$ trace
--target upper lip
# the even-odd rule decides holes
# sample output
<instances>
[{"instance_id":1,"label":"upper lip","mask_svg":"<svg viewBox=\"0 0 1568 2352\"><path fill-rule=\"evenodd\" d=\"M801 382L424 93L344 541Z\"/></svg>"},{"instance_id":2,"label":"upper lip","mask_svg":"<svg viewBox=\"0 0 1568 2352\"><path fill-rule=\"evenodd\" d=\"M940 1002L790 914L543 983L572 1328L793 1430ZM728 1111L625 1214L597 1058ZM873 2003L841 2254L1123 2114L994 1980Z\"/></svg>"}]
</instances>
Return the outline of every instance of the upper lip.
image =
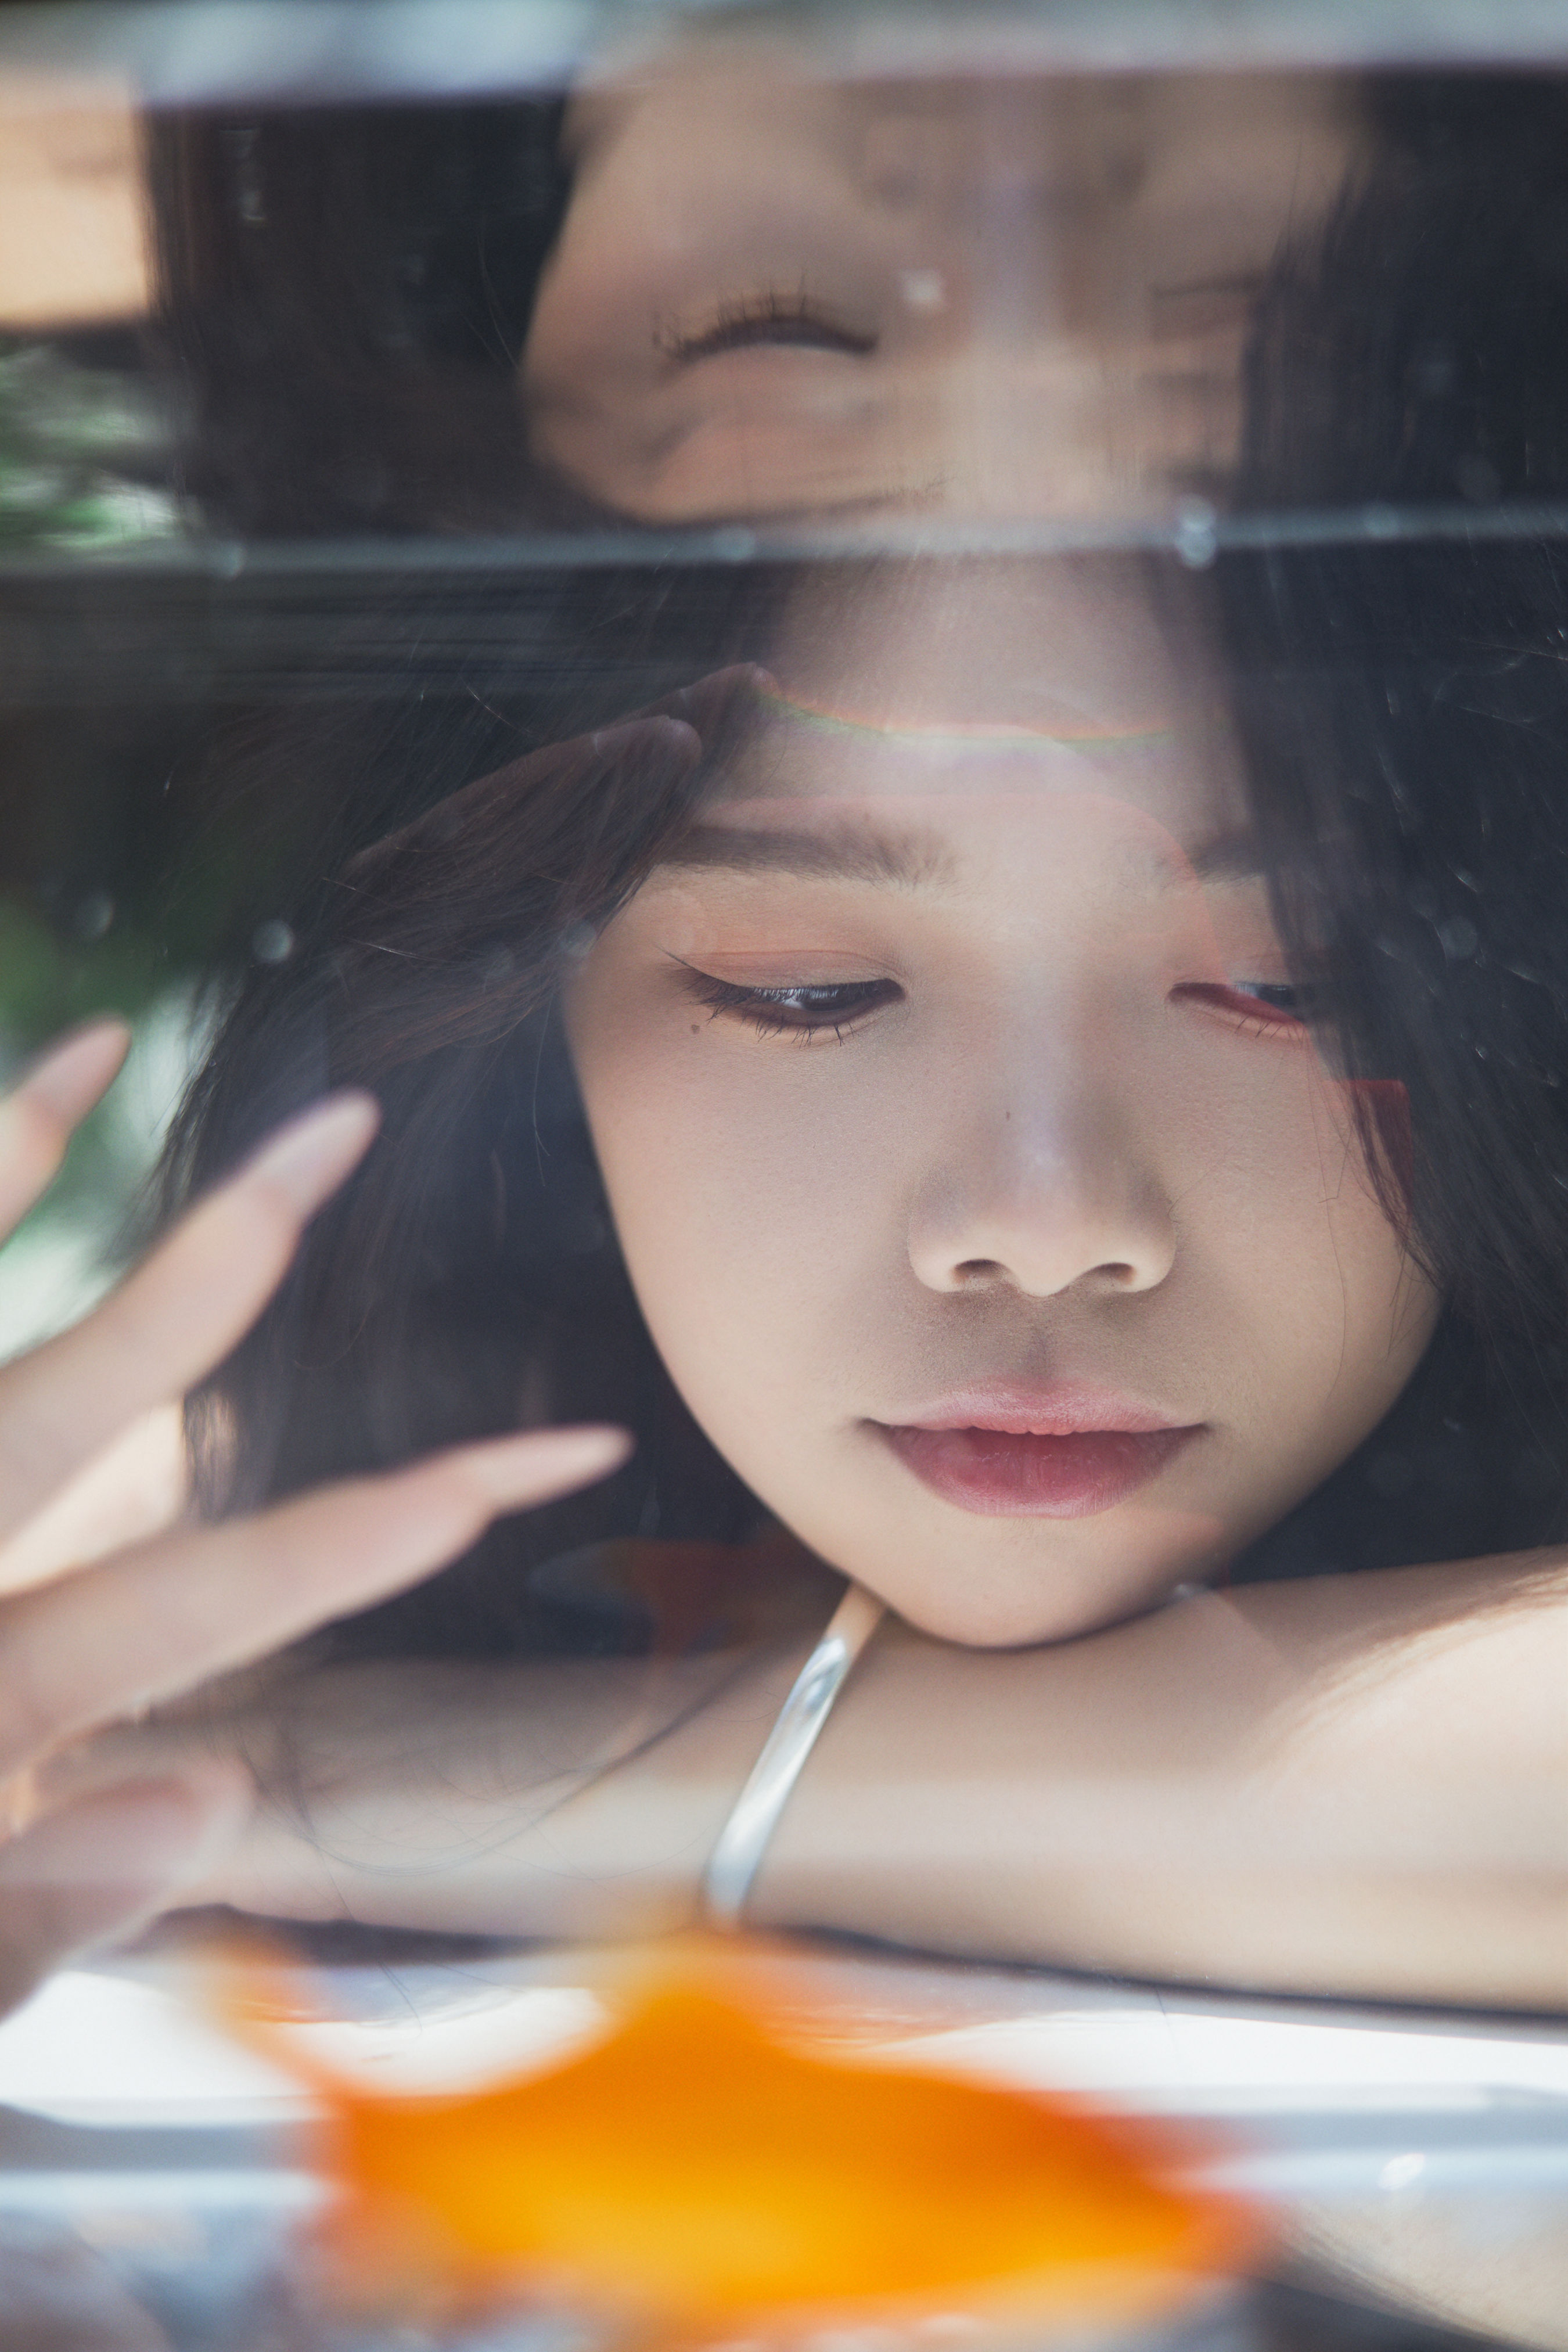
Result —
<instances>
[{"instance_id":1,"label":"upper lip","mask_svg":"<svg viewBox=\"0 0 1568 2352\"><path fill-rule=\"evenodd\" d=\"M952 1391L912 1410L885 1417L882 1426L938 1430L977 1429L1018 1435L1067 1436L1095 1432L1148 1433L1197 1425L1124 1394L1073 1380L1036 1383L988 1381Z\"/></svg>"}]
</instances>

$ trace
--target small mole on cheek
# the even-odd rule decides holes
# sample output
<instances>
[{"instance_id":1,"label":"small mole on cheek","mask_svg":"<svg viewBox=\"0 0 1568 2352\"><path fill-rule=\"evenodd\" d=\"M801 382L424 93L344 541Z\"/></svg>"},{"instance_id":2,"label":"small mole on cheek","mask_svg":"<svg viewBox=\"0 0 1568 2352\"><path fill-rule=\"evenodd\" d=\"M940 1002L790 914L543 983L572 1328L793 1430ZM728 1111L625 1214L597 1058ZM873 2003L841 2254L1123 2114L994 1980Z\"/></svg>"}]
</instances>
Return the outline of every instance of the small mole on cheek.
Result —
<instances>
[{"instance_id":1,"label":"small mole on cheek","mask_svg":"<svg viewBox=\"0 0 1568 2352\"><path fill-rule=\"evenodd\" d=\"M690 1024L689 1034L700 1034L700 1024L697 1023Z\"/></svg>"}]
</instances>

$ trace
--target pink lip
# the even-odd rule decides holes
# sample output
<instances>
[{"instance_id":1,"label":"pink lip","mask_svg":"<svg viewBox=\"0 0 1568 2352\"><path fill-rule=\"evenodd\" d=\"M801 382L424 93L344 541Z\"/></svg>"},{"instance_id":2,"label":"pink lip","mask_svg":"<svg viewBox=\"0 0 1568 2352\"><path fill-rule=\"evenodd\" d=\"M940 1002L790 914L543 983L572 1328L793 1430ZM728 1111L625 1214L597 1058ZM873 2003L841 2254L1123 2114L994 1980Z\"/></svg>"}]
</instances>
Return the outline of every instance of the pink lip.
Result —
<instances>
[{"instance_id":1,"label":"pink lip","mask_svg":"<svg viewBox=\"0 0 1568 2352\"><path fill-rule=\"evenodd\" d=\"M1112 1507L1155 1476L1204 1424L1179 1424L1152 1409L1102 1391L1066 1384L1032 1391L990 1385L945 1398L896 1423L872 1423L899 1459L942 1498L979 1516L1066 1518L1092 1516Z\"/></svg>"}]
</instances>

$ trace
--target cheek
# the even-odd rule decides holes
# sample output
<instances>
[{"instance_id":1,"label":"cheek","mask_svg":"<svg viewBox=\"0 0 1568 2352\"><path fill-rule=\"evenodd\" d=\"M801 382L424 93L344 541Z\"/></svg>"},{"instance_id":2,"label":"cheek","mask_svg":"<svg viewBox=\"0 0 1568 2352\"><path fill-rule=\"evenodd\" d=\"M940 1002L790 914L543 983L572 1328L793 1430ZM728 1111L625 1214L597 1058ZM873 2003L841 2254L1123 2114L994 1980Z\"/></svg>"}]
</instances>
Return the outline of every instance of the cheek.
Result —
<instances>
[{"instance_id":1,"label":"cheek","mask_svg":"<svg viewBox=\"0 0 1568 2352\"><path fill-rule=\"evenodd\" d=\"M1334 1132L1323 1153L1328 1171L1342 1171L1326 1201L1327 1222L1344 1291L1347 1372L1358 1368L1368 1396L1382 1401L1376 1419L1412 1372L1436 1325L1440 1302L1431 1283L1418 1269L1398 1224L1409 1199L1412 1153L1407 1099L1401 1086L1324 1082ZM1381 1189L1368 1154L1384 1168Z\"/></svg>"},{"instance_id":2,"label":"cheek","mask_svg":"<svg viewBox=\"0 0 1568 2352\"><path fill-rule=\"evenodd\" d=\"M804 1378L816 1380L873 1287L880 1289L896 1259L902 1182L894 1106L854 1047L796 1046L778 1041L752 1043L710 1026L705 1013L685 1017L574 1024L574 1042L583 1097L624 1255L649 1328L673 1375L700 1414L712 1391L746 1367L775 1396Z\"/></svg>"},{"instance_id":3,"label":"cheek","mask_svg":"<svg viewBox=\"0 0 1568 2352\"><path fill-rule=\"evenodd\" d=\"M1328 1076L1310 1048L1245 1042L1204 1046L1172 1057L1155 1073L1147 1100L1163 1135L1163 1173L1178 1227L1209 1256L1220 1256L1239 1274L1247 1271L1259 1290L1294 1280L1310 1282L1335 1259L1335 1221L1357 1229L1363 1214L1388 1233L1362 1161L1348 1088Z\"/></svg>"},{"instance_id":4,"label":"cheek","mask_svg":"<svg viewBox=\"0 0 1568 2352\"><path fill-rule=\"evenodd\" d=\"M1187 1194L1193 1235L1241 1343L1237 1369L1237 1409L1260 1430L1289 1433L1283 1452L1319 1477L1381 1419L1417 1363L1436 1320L1437 1302L1384 1210L1363 1152L1353 1087L1328 1076L1312 1055L1282 1054L1212 1120L1207 1168ZM1398 1106L1368 1104L1375 1130L1399 1136Z\"/></svg>"}]
</instances>

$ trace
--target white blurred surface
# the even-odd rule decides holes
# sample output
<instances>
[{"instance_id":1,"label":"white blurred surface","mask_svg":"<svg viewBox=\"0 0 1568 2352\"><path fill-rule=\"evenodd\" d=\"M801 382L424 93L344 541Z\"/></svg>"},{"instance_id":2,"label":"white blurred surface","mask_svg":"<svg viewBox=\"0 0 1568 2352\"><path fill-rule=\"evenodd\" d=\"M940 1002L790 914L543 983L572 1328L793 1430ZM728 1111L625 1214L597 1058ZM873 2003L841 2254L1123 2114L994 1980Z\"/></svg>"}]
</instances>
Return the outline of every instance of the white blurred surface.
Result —
<instances>
[{"instance_id":1,"label":"white blurred surface","mask_svg":"<svg viewBox=\"0 0 1568 2352\"><path fill-rule=\"evenodd\" d=\"M106 2125L282 2123L317 2113L318 2102L301 2082L208 2021L195 2000L142 1980L68 1969L53 1978L0 2028L0 2103L71 2122ZM400 2019L291 2026L287 2030L308 2058L397 2092L458 2089L563 2053L593 2033L605 2014L594 1994L574 1987L528 1986L417 2008L411 2002Z\"/></svg>"},{"instance_id":2,"label":"white blurred surface","mask_svg":"<svg viewBox=\"0 0 1568 2352\"><path fill-rule=\"evenodd\" d=\"M1139 2112L1221 2116L1331 2111L1464 2114L1497 2105L1562 2105L1568 2146L1568 2031L1500 2025L1484 2030L1411 2022L1259 2013L1063 1989L1043 1992L1039 2009L1004 2019L890 2039L857 2055L954 2070L993 2081L1084 2095ZM57 1975L0 2028L0 2104L69 2121L104 2125L281 2123L315 2112L303 2084L207 2022L193 1998L148 1981L81 1970ZM403 1979L400 2014L289 2028L306 2056L400 2093L467 2088L503 2072L562 2056L594 2033L605 2015L598 1996L578 1986L467 1981L454 1975L442 1991Z\"/></svg>"}]
</instances>

